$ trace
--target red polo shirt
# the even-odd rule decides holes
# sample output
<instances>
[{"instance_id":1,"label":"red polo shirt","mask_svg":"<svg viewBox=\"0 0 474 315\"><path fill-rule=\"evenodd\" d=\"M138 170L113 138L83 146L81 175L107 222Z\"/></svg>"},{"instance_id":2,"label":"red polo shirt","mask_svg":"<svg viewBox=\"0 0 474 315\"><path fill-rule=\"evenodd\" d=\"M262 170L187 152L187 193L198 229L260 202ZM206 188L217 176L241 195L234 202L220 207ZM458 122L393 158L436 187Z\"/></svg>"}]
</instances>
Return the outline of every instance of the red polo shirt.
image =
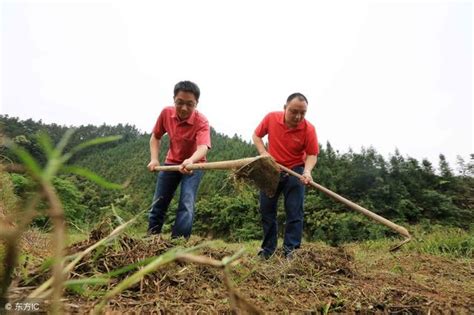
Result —
<instances>
[{"instance_id":1,"label":"red polo shirt","mask_svg":"<svg viewBox=\"0 0 474 315\"><path fill-rule=\"evenodd\" d=\"M304 119L300 122L296 128L289 128L284 122L284 112L270 112L265 117L255 130L255 134L261 138L268 134L268 152L278 163L290 168L304 164L307 155L318 155L319 151L318 143L315 128L311 123Z\"/></svg>"},{"instance_id":2,"label":"red polo shirt","mask_svg":"<svg viewBox=\"0 0 474 315\"><path fill-rule=\"evenodd\" d=\"M185 120L180 120L177 114L174 106L169 106L164 108L160 114L154 127L152 132L157 139L161 139L164 134L168 133L170 144L165 163L176 164L180 164L186 159L192 156L192 155L196 150L198 145L205 145L211 148L210 129L207 118L202 114L195 110L193 112L189 118ZM205 157L197 162L202 162L206 161Z\"/></svg>"}]
</instances>

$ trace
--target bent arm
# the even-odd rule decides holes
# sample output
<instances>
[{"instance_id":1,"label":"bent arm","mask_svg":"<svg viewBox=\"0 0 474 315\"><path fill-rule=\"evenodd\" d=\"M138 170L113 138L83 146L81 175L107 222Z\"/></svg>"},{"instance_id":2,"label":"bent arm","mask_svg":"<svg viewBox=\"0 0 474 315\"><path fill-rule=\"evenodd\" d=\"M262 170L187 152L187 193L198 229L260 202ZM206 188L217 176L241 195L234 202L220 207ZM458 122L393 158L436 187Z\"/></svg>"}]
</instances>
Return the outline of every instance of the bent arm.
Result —
<instances>
[{"instance_id":1,"label":"bent arm","mask_svg":"<svg viewBox=\"0 0 474 315\"><path fill-rule=\"evenodd\" d=\"M304 171L303 173L307 173L311 174L311 173L317 162L317 156L315 155L308 155L306 158L305 162Z\"/></svg>"},{"instance_id":2,"label":"bent arm","mask_svg":"<svg viewBox=\"0 0 474 315\"><path fill-rule=\"evenodd\" d=\"M159 160L159 154L161 142L161 139L156 138L154 134L152 133L149 144L150 144L150 161L147 167L150 171L154 171L154 167L160 165Z\"/></svg>"},{"instance_id":3,"label":"bent arm","mask_svg":"<svg viewBox=\"0 0 474 315\"><path fill-rule=\"evenodd\" d=\"M205 157L209 149L207 145L198 145L196 150L192 155L192 156L185 160L184 160L180 166L180 170L179 171L184 174L190 174L193 172L185 168L194 163L199 161L204 157Z\"/></svg>"},{"instance_id":4,"label":"bent arm","mask_svg":"<svg viewBox=\"0 0 474 315\"><path fill-rule=\"evenodd\" d=\"M269 155L268 151L266 149L263 141L261 137L258 137L255 133L252 135L252 139L257 150L260 155Z\"/></svg>"},{"instance_id":5,"label":"bent arm","mask_svg":"<svg viewBox=\"0 0 474 315\"><path fill-rule=\"evenodd\" d=\"M305 160L304 170L302 175L303 177L302 182L307 185L308 184L312 181L312 175L311 173L317 162L317 155L307 155L306 159Z\"/></svg>"},{"instance_id":6,"label":"bent arm","mask_svg":"<svg viewBox=\"0 0 474 315\"><path fill-rule=\"evenodd\" d=\"M198 145L196 150L193 154L188 160L192 161L191 162L191 163L195 163L199 161L206 156L206 155L208 151L208 146L206 145Z\"/></svg>"}]
</instances>

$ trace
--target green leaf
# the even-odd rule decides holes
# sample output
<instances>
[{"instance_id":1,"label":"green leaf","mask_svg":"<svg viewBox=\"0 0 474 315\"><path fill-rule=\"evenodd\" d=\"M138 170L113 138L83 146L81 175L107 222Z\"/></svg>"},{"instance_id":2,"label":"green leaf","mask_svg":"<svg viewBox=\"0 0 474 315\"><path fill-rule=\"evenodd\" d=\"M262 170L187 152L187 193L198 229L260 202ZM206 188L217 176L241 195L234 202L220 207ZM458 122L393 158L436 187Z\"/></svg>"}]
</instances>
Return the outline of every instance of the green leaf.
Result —
<instances>
[{"instance_id":1,"label":"green leaf","mask_svg":"<svg viewBox=\"0 0 474 315\"><path fill-rule=\"evenodd\" d=\"M109 283L110 279L108 278L94 277L90 277L92 278L76 279L71 279L64 282L65 286L84 285L96 285L105 284Z\"/></svg>"},{"instance_id":2,"label":"green leaf","mask_svg":"<svg viewBox=\"0 0 474 315\"><path fill-rule=\"evenodd\" d=\"M41 271L45 271L51 268L52 267L54 263L54 259L52 257L48 257L48 258L44 260L42 264L40 266Z\"/></svg>"},{"instance_id":3,"label":"green leaf","mask_svg":"<svg viewBox=\"0 0 474 315\"><path fill-rule=\"evenodd\" d=\"M105 188L110 189L121 189L125 186L124 185L113 183L106 180L95 173L87 169L75 166L64 166L62 170L64 172L68 173L72 173L86 178L92 181Z\"/></svg>"},{"instance_id":4,"label":"green leaf","mask_svg":"<svg viewBox=\"0 0 474 315\"><path fill-rule=\"evenodd\" d=\"M55 157L51 157L53 158L48 159L47 164L44 170L42 175L44 180L50 182L54 177L59 172L62 167L62 163L61 162L58 158ZM59 152L55 150L54 154L58 154Z\"/></svg>"},{"instance_id":5,"label":"green leaf","mask_svg":"<svg viewBox=\"0 0 474 315\"><path fill-rule=\"evenodd\" d=\"M66 287L71 290L78 294L86 296L90 296L91 295L93 291L88 290L87 287L89 285L101 285L108 284L110 280L108 278L92 277L91 278L77 279L73 279L65 281L65 287Z\"/></svg>"},{"instance_id":6,"label":"green leaf","mask_svg":"<svg viewBox=\"0 0 474 315\"><path fill-rule=\"evenodd\" d=\"M74 128L70 128L72 129L68 129L63 136L56 147L57 152L60 154L62 153L69 140L75 132L77 130Z\"/></svg>"},{"instance_id":7,"label":"green leaf","mask_svg":"<svg viewBox=\"0 0 474 315\"><path fill-rule=\"evenodd\" d=\"M112 136L97 138L89 140L78 145L70 151L77 152L88 147L92 146L106 143L120 140L122 138L121 134L116 136Z\"/></svg>"},{"instance_id":8,"label":"green leaf","mask_svg":"<svg viewBox=\"0 0 474 315\"><path fill-rule=\"evenodd\" d=\"M111 136L92 139L82 143L78 145L71 149L68 153L63 155L62 162L64 163L72 157L75 153L88 147L105 143L116 141L121 139L123 137L120 135L116 136Z\"/></svg>"},{"instance_id":9,"label":"green leaf","mask_svg":"<svg viewBox=\"0 0 474 315\"><path fill-rule=\"evenodd\" d=\"M148 257L142 260L137 262L112 271L107 273L106 275L112 278L117 276L135 269L137 269L137 267L146 265L158 257L156 256L152 256L154 257Z\"/></svg>"},{"instance_id":10,"label":"green leaf","mask_svg":"<svg viewBox=\"0 0 474 315\"><path fill-rule=\"evenodd\" d=\"M117 220L118 220L119 224L121 224L125 223L125 222L122 217L119 216L113 204L111 205L112 211L113 213Z\"/></svg>"},{"instance_id":11,"label":"green leaf","mask_svg":"<svg viewBox=\"0 0 474 315\"><path fill-rule=\"evenodd\" d=\"M52 143L51 139L47 133L43 131L40 131L37 135L37 139L39 144L43 150L43 151L48 158L49 159L53 157L55 153L55 150Z\"/></svg>"},{"instance_id":12,"label":"green leaf","mask_svg":"<svg viewBox=\"0 0 474 315\"><path fill-rule=\"evenodd\" d=\"M31 154L21 147L17 146L17 145L10 141L7 141L7 146L12 150L14 154L18 156L18 157L24 165L32 174L34 176L41 179L42 171L39 165L35 159L33 158Z\"/></svg>"}]
</instances>

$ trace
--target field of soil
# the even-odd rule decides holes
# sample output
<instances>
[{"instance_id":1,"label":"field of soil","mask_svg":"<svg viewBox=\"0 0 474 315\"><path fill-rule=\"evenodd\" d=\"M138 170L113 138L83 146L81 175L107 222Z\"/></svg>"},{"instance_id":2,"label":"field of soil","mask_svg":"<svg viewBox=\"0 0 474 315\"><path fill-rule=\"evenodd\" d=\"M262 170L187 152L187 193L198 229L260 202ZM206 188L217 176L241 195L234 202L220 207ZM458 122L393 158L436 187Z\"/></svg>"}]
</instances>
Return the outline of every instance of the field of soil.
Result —
<instances>
[{"instance_id":1,"label":"field of soil","mask_svg":"<svg viewBox=\"0 0 474 315\"><path fill-rule=\"evenodd\" d=\"M67 312L89 313L105 293L113 289L116 284L141 268L137 263L151 257L156 257L177 248L189 248L196 245L204 244L192 254L201 259L194 260L178 259L161 266L127 289L112 297L104 308L105 313L141 312L176 313L228 313L234 311L245 313L320 312L419 314L441 313L474 314L474 272L472 260L440 257L403 249L395 253L389 253L387 248L365 248L356 244L339 247L331 247L321 243L305 243L288 262L279 251L267 261L256 257L257 243L230 244L219 241L211 242L194 236L187 242L172 241L166 238L154 237L145 238L122 236L108 245L89 254L77 265L71 274L70 279L83 279L108 275L108 283L70 286L66 291L64 303ZM48 278L48 274L37 267L28 268L27 273L15 280L11 288L11 300L19 300ZM23 247L36 259L47 252L47 239L37 235L25 241ZM104 236L93 232L89 239L71 245L68 249L69 254L80 252ZM220 261L234 254L242 248L246 251L227 267L227 278L223 269L206 261ZM130 270L113 272L132 264Z\"/></svg>"}]
</instances>

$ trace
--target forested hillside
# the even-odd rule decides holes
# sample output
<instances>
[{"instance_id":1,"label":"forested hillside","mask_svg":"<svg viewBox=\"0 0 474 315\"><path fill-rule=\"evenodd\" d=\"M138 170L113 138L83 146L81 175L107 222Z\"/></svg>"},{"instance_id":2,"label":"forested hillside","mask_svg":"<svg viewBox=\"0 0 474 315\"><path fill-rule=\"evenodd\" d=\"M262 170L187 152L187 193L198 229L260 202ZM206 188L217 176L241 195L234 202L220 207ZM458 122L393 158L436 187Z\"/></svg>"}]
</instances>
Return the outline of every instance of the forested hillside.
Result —
<instances>
[{"instance_id":1,"label":"forested hillside","mask_svg":"<svg viewBox=\"0 0 474 315\"><path fill-rule=\"evenodd\" d=\"M341 154L327 142L321 148L318 164L313 173L314 180L324 186L353 201L389 219L402 224L417 224L428 227L433 224L456 226L467 230L473 223L474 191L473 162L459 161L459 165L449 166L444 156L440 154L439 164L435 166L426 160L419 161L396 152L387 159L380 155L375 148L361 148L360 153L352 152ZM149 158L149 134L143 134L131 125L97 126L88 125L77 127L68 148L87 140L110 135L122 135L119 141L89 148L76 155L70 163L90 169L108 180L119 183L129 182L125 189L119 190L107 190L79 177L65 174L55 180L56 187L62 199L68 220L75 226L86 229L110 212L112 205L120 215L126 218L149 206L155 184L155 174L149 173L146 168ZM260 239L260 231L257 196L255 189L234 181L227 171L207 171L200 187L194 230L196 234L220 237L233 240ZM305 237L310 240L322 240L333 243L376 238L391 234L387 229L371 222L318 192L308 188L305 204ZM41 163L45 162L37 138L38 132L46 132L56 144L68 127L5 116L0 116L0 127L4 136L25 147ZM212 149L207 157L209 161L229 160L257 155L254 147L237 136L229 137L212 130ZM9 174L16 195L23 201L31 189L32 182L25 174ZM2 146L0 154L3 165L17 162L12 153ZM40 226L48 226L47 220L39 218L34 223ZM166 139L161 152L161 162L167 149ZM173 203L169 213L169 224L173 215ZM280 223L285 218L281 214Z\"/></svg>"}]
</instances>

